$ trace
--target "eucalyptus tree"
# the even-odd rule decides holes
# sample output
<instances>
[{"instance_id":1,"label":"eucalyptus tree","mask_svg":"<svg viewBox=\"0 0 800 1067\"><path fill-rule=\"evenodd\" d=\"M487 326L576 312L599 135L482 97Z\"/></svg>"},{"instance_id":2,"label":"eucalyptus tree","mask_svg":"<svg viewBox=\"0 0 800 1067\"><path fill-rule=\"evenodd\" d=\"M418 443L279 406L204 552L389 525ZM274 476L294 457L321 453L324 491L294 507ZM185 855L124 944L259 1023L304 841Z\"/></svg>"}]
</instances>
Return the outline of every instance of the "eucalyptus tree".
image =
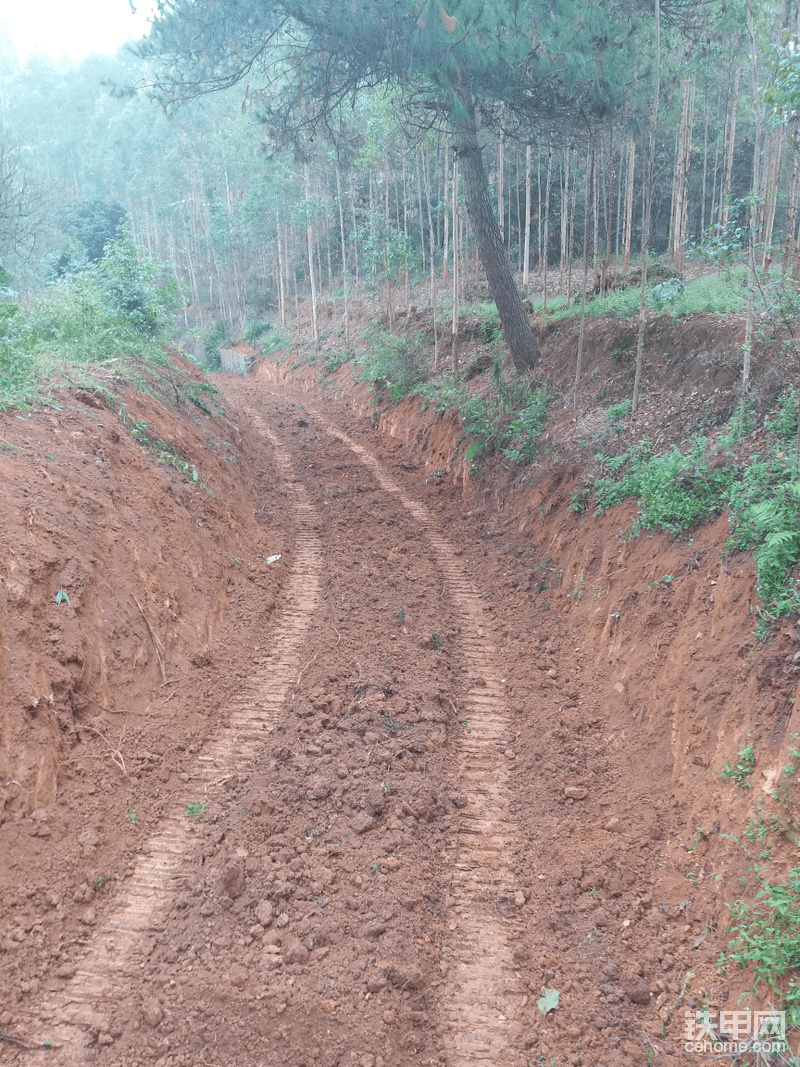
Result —
<instances>
[{"instance_id":1,"label":"eucalyptus tree","mask_svg":"<svg viewBox=\"0 0 800 1067\"><path fill-rule=\"evenodd\" d=\"M536 342L509 264L491 200L480 144L485 131L503 129L510 135L547 130L556 132L600 121L624 98L629 63L647 32L647 12L620 0L595 5L573 0L452 0L450 12L433 0L192 0L159 0L158 14L139 54L153 63L155 74L145 87L170 111L201 95L244 82L266 131L274 141L302 147L322 129L334 133L331 119L365 92L391 87L407 125L424 129L445 127L458 159L467 211L510 353L519 372L531 368L537 359ZM690 0L671 0L677 8Z\"/></svg>"}]
</instances>

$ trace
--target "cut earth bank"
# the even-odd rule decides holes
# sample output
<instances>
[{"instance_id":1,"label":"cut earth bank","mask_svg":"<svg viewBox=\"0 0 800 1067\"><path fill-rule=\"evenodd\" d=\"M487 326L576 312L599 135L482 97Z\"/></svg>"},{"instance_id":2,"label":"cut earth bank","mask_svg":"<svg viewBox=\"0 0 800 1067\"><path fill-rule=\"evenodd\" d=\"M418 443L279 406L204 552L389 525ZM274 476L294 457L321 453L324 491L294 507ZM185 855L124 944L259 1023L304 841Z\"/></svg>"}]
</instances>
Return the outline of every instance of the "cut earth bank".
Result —
<instances>
[{"instance_id":1,"label":"cut earth bank","mask_svg":"<svg viewBox=\"0 0 800 1067\"><path fill-rule=\"evenodd\" d=\"M746 554L724 559L725 517L680 542L661 534L628 539L632 505L583 521L566 508L584 473L565 464L534 469L522 488L491 468L475 479L455 464L460 427L407 400L375 421L363 388L338 371L335 396L322 397L314 368L291 358L280 364L261 360L247 379L219 378L228 401L203 406L126 392L110 407L89 393L69 395L62 410L3 416L2 667L0 881L0 1062L141 1064L541 1064L684 1063L685 1010L735 1005L750 976L717 968L729 902L760 851L742 849L753 800L785 764L797 685L797 627L779 622L764 646L752 641L753 562ZM747 794L717 773L747 743L759 757ZM776 845L771 877L786 877L792 853ZM177 385L195 372L175 356ZM164 443L190 466L164 464Z\"/></svg>"}]
</instances>

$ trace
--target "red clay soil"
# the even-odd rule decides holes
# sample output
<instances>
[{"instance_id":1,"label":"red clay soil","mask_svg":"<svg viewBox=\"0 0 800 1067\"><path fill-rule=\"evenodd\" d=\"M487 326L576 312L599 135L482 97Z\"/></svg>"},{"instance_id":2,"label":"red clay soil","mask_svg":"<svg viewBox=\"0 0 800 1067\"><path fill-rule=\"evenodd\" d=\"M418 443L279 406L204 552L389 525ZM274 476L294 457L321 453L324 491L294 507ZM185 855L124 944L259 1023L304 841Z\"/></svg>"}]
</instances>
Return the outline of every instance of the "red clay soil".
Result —
<instances>
[{"instance_id":1,"label":"red clay soil","mask_svg":"<svg viewBox=\"0 0 800 1067\"><path fill-rule=\"evenodd\" d=\"M762 646L754 642L752 557L725 558L726 518L680 542L660 534L629 539L630 505L593 520L566 508L583 470L550 458L514 484L496 467L477 480L459 457L459 426L410 400L379 418L345 367L322 397L315 367L260 361L248 378L218 377L226 399L206 410L129 391L112 410L93 394L67 394L61 409L0 416L0 1033L0 1063L334 1067L602 1065L691 1062L683 1050L685 1010L734 1004L751 979L716 967L739 878L758 854L738 845L758 794L772 786L796 724L798 627L785 620ZM759 752L752 790L742 793L717 773L745 742ZM559 991L558 1007L544 1015L537 1004L545 989ZM793 863L788 847L772 867L775 878ZM158 462L178 454L187 466Z\"/></svg>"}]
</instances>

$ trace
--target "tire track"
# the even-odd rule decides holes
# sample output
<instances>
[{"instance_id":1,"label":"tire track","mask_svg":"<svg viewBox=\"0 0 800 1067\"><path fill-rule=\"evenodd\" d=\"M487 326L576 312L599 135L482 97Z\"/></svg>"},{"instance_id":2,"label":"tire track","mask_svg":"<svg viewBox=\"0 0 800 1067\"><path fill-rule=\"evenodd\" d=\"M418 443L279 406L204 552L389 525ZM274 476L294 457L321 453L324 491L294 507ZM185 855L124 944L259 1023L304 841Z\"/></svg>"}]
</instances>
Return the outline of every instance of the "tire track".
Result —
<instances>
[{"instance_id":1,"label":"tire track","mask_svg":"<svg viewBox=\"0 0 800 1067\"><path fill-rule=\"evenodd\" d=\"M63 989L45 995L37 1008L26 1013L29 1032L40 1034L59 1050L57 1064L67 1064L108 1029L109 1012L132 991L141 979L134 956L144 934L163 928L163 917L178 892L186 889L180 861L196 844L192 820L186 818L186 804L200 795L210 799L230 776L248 768L264 743L265 737L280 725L282 706L289 687L297 682L299 656L317 604L322 566L322 547L317 532L320 520L303 484L295 477L289 453L256 413L250 411L261 433L272 443L281 486L293 503L296 520L292 571L283 593L284 607L275 619L271 651L258 658L244 688L227 705L227 725L205 744L186 787L184 800L163 820L160 831L152 837L140 855L129 883L120 892L121 899L94 932L89 950L75 965L75 973ZM55 1064L52 1052L25 1059L31 1064Z\"/></svg>"},{"instance_id":2,"label":"tire track","mask_svg":"<svg viewBox=\"0 0 800 1067\"><path fill-rule=\"evenodd\" d=\"M459 785L468 800L460 821L456 862L450 888L455 930L448 980L440 996L439 1010L443 1025L446 1062L456 1067L473 1067L477 1064L510 1067L520 1062L520 1036L509 1005L520 1002L523 992L513 966L514 928L499 915L498 904L513 907L515 875L510 863L520 838L507 801L510 789L507 752L513 738L510 715L505 705L503 682L494 665L498 657L493 643L482 635L487 623L478 593L466 576L449 542L436 532L436 522L426 507L406 495L384 472L372 454L317 413L311 412L327 433L350 448L388 494L392 494L411 513L434 550L450 598L468 625L468 635L461 639L472 679L458 716L466 723L459 754Z\"/></svg>"}]
</instances>

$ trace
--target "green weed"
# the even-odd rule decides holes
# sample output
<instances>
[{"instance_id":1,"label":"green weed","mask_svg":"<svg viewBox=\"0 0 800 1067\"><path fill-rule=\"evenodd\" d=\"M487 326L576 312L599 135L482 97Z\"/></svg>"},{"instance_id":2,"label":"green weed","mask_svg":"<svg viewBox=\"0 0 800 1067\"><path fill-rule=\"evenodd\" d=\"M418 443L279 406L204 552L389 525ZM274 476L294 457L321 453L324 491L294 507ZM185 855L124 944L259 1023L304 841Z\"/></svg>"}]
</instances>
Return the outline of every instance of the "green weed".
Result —
<instances>
[{"instance_id":1,"label":"green weed","mask_svg":"<svg viewBox=\"0 0 800 1067\"><path fill-rule=\"evenodd\" d=\"M745 745L740 748L737 755L737 760L734 765L730 760L719 772L720 776L724 782L732 780L741 788L750 788L751 784L748 779L755 769L755 748L751 745Z\"/></svg>"},{"instance_id":2,"label":"green weed","mask_svg":"<svg viewBox=\"0 0 800 1067\"><path fill-rule=\"evenodd\" d=\"M186 804L185 816L190 818L201 819L208 806L207 802L193 801Z\"/></svg>"},{"instance_id":3,"label":"green weed","mask_svg":"<svg viewBox=\"0 0 800 1067\"><path fill-rule=\"evenodd\" d=\"M743 969L751 968L754 980L750 992L760 997L762 985L766 984L779 999L786 1014L787 1025L796 1026L800 1023L800 986L797 980L797 971L800 966L800 867L795 867L789 874L786 885L776 885L763 878L759 869L754 870L759 889L752 904L739 900L729 904L730 920L725 932L732 934L726 951L721 954L718 965L734 964Z\"/></svg>"}]
</instances>

